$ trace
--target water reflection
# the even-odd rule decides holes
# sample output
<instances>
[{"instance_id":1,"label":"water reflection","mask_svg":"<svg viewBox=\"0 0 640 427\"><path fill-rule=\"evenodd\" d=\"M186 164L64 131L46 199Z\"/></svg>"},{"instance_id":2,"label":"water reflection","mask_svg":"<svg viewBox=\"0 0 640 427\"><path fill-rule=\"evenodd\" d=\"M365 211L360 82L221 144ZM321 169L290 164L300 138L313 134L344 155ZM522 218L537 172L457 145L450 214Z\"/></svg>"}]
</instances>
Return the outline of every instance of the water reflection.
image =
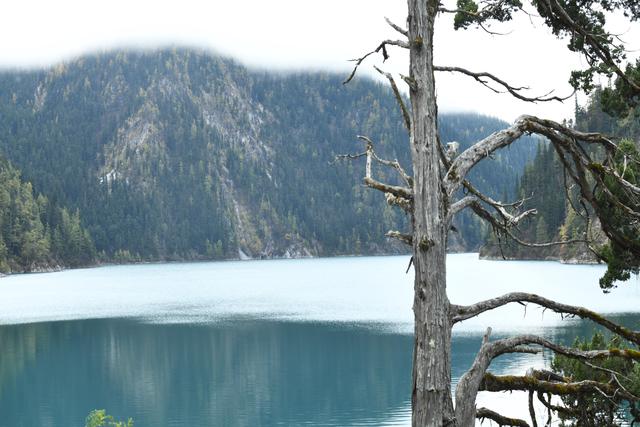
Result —
<instances>
[{"instance_id":1,"label":"water reflection","mask_svg":"<svg viewBox=\"0 0 640 427\"><path fill-rule=\"evenodd\" d=\"M369 329L321 324L240 320L212 325L156 325L127 320L110 319L6 326L0 327L0 343L3 349L0 367L0 427L79 425L91 408L104 407L117 417L133 416L138 426L236 426L307 425L322 426L377 425L393 422L393 415L403 415L408 405L411 355L411 336L375 332Z\"/></svg>"},{"instance_id":2,"label":"water reflection","mask_svg":"<svg viewBox=\"0 0 640 427\"><path fill-rule=\"evenodd\" d=\"M237 319L211 324L151 324L129 319L105 319L2 326L0 330L0 401L0 427L72 426L81 425L83 418L93 408L105 408L117 417L133 416L138 426L290 426L408 425L412 339L411 335L387 333L380 329L355 325L303 322L289 322ZM455 383L472 362L482 339L479 333L454 334L452 376ZM517 354L498 358L491 369L497 374L522 373L529 367L547 364L550 354L528 355ZM570 321L544 331L546 336L560 342L571 343L576 335L590 336L595 328L588 322ZM496 409L512 404L513 397L483 395L481 401ZM615 319L629 326L638 326L639 315L620 315Z\"/></svg>"},{"instance_id":3,"label":"water reflection","mask_svg":"<svg viewBox=\"0 0 640 427\"><path fill-rule=\"evenodd\" d=\"M411 274L405 276L407 257L380 257L307 260L120 266L2 278L0 288L0 338L0 427L80 426L90 409L105 408L117 418L135 417L137 427L252 426L290 426L409 425L409 409L413 286ZM603 267L521 262L500 263L480 261L472 254L448 256L449 293L452 301L461 305L515 290L538 293L565 303L587 306L601 312L635 311L640 303L640 282L628 283L604 297L596 284ZM452 376L454 383L471 364L487 325L495 328L493 338L525 332L542 334L553 340L570 344L576 335L591 336L594 327L589 323L565 319L531 306L525 318L522 307L514 304L459 324L454 331ZM547 364L549 354L502 356L492 366L494 373L522 374L528 367ZM514 404L515 395L481 394L479 404L517 416L527 416L526 403L520 407ZM640 315L625 315L617 319L638 330Z\"/></svg>"}]
</instances>

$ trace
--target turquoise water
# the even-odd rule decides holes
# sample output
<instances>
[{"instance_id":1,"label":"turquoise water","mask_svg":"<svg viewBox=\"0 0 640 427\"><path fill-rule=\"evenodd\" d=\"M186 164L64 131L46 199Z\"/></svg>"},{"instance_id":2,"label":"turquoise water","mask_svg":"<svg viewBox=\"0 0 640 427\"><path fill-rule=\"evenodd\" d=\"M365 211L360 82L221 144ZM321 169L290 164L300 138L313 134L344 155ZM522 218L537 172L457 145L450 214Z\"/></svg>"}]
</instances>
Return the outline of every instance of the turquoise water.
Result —
<instances>
[{"instance_id":1,"label":"turquoise water","mask_svg":"<svg viewBox=\"0 0 640 427\"><path fill-rule=\"evenodd\" d=\"M118 417L133 416L137 426L361 426L408 425L412 342L412 276L405 273L408 257L352 258L120 266L6 277L0 280L0 426L81 426L89 410L102 407ZM567 303L585 305L612 315L635 328L639 322L640 288L634 279L609 295L602 295L596 283L603 267L572 266L543 262L504 262L478 261L476 254L449 255L448 270L450 297L453 303L467 303L515 290L536 292ZM486 326L493 326L495 338L524 331L540 333L555 340L570 342L575 335L589 335L593 329L588 323L562 319L536 308L513 306L468 321L454 329L452 374L455 381L470 365ZM492 369L497 373L522 373L530 366L544 366L549 355L510 355L497 359ZM527 412L520 396L482 393L479 404L516 416Z\"/></svg>"}]
</instances>

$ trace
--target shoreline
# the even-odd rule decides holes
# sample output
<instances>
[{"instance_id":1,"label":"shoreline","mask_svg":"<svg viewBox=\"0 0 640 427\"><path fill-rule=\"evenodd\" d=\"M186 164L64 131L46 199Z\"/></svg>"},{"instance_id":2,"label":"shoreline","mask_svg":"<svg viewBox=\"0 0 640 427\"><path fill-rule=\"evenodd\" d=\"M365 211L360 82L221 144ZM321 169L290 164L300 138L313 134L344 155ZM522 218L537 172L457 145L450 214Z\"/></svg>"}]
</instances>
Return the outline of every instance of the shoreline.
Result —
<instances>
[{"instance_id":1,"label":"shoreline","mask_svg":"<svg viewBox=\"0 0 640 427\"><path fill-rule=\"evenodd\" d=\"M404 253L391 252L387 253L357 254L347 254L316 256L312 255L290 256L250 257L249 258L241 257L217 259L204 259L200 258L190 259L161 259L118 262L110 261L100 261L87 265L69 267L56 264L51 266L39 266L33 270L26 271L0 272L0 278L17 275L50 273L74 270L131 265L144 265L167 264L223 262L234 262L257 261L314 259L350 258L369 257L404 256L411 256L410 252ZM527 258L505 257L489 255L481 255L480 251L454 251L446 253L447 255L460 254L476 254L479 260L486 261L526 261L557 262L561 264L572 265L602 265L602 263L590 261L578 258L562 259L557 257L537 258Z\"/></svg>"},{"instance_id":2,"label":"shoreline","mask_svg":"<svg viewBox=\"0 0 640 427\"><path fill-rule=\"evenodd\" d=\"M185 263L235 262L267 261L274 260L320 259L368 257L405 256L410 256L410 252L405 254L393 252L387 253L359 254L348 254L317 256L312 255L294 256L249 257L242 257L215 259L194 258L194 259L164 259L129 261L120 262L110 261L100 261L90 264L78 266L63 266L58 264L50 266L38 266L35 270L23 271L0 272L0 278L17 275L38 274L48 273L104 267L134 265L178 264ZM475 253L473 252L454 252L457 253Z\"/></svg>"},{"instance_id":3,"label":"shoreline","mask_svg":"<svg viewBox=\"0 0 640 427\"><path fill-rule=\"evenodd\" d=\"M491 255L482 255L481 257L479 253L479 260L496 261L530 261L553 262L557 262L561 264L572 265L603 265L603 263L601 262L576 258L571 258L565 259L557 257L550 256L545 258L537 258L533 257L529 258L504 257Z\"/></svg>"}]
</instances>

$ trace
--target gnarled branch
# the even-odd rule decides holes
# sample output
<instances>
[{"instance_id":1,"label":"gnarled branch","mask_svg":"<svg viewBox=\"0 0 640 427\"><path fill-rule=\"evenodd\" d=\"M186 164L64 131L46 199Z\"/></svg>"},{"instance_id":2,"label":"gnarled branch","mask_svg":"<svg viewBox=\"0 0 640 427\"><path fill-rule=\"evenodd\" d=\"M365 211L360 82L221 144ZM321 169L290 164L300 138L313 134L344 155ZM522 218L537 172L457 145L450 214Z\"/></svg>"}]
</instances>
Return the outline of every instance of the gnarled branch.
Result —
<instances>
[{"instance_id":1,"label":"gnarled branch","mask_svg":"<svg viewBox=\"0 0 640 427\"><path fill-rule=\"evenodd\" d=\"M409 43L405 41L399 40L384 40L373 50L367 53L361 57L353 59L350 61L355 62L355 66L349 76L343 81L343 85L349 83L354 77L360 65L370 56L376 53L382 52L381 53L383 57L383 62L390 58L387 50L387 46L395 46L407 49L409 49Z\"/></svg>"},{"instance_id":2,"label":"gnarled branch","mask_svg":"<svg viewBox=\"0 0 640 427\"><path fill-rule=\"evenodd\" d=\"M502 415L485 407L477 408L476 414L476 418L480 420L488 419L495 422L500 426L527 427L530 427L526 421L520 419L508 417Z\"/></svg>"},{"instance_id":3,"label":"gnarled branch","mask_svg":"<svg viewBox=\"0 0 640 427\"><path fill-rule=\"evenodd\" d=\"M409 132L411 128L411 120L409 112L405 103L392 75L389 73L382 70L376 66L373 66L375 70L388 79L396 100L401 110L405 126Z\"/></svg>"},{"instance_id":4,"label":"gnarled branch","mask_svg":"<svg viewBox=\"0 0 640 427\"><path fill-rule=\"evenodd\" d=\"M412 246L413 242L413 236L410 234L402 233L398 231L390 230L384 235L387 237L391 238L396 239L410 246Z\"/></svg>"},{"instance_id":5,"label":"gnarled branch","mask_svg":"<svg viewBox=\"0 0 640 427\"><path fill-rule=\"evenodd\" d=\"M553 121L541 119L533 116L523 115L516 120L512 126L492 134L463 151L451 164L444 180L444 185L448 195L452 194L458 189L469 172L476 164L497 150L507 146L514 142L526 133L533 133L545 136L552 140L552 143L559 145L566 151L575 151L576 155L583 156L576 159L582 164L589 161L583 153L579 153L576 141L603 146L609 152L615 151L617 147L610 139L599 133L587 133L574 130Z\"/></svg>"},{"instance_id":6,"label":"gnarled branch","mask_svg":"<svg viewBox=\"0 0 640 427\"><path fill-rule=\"evenodd\" d=\"M606 383L590 380L586 380L575 382L557 382L540 380L531 375L519 376L508 375L504 376L496 376L486 372L480 386L480 391L489 391L493 392L506 391L533 391L563 396L571 395L590 394L598 393L614 401L620 402L625 400L633 402L637 401L636 397L626 392L617 386L610 383Z\"/></svg>"},{"instance_id":7,"label":"gnarled branch","mask_svg":"<svg viewBox=\"0 0 640 427\"><path fill-rule=\"evenodd\" d=\"M524 128L525 120L522 116L510 127L494 133L468 148L453 160L443 180L443 185L447 195L451 197L465 179L469 171L480 161L498 149L511 144L524 134Z\"/></svg>"},{"instance_id":8,"label":"gnarled branch","mask_svg":"<svg viewBox=\"0 0 640 427\"><path fill-rule=\"evenodd\" d=\"M404 170L397 160L391 161L380 158L375 152L373 148L373 142L366 136L359 135L356 137L366 143L366 151L358 154L349 154L336 156L336 160L345 159L351 160L365 157L366 161L364 182L366 186L379 190L387 194L387 203L399 206L406 210L410 208L413 195L411 187L413 184L413 180ZM408 186L408 187L387 184L379 181L373 178L372 167L374 161L381 164L395 169Z\"/></svg>"},{"instance_id":9,"label":"gnarled branch","mask_svg":"<svg viewBox=\"0 0 640 427\"><path fill-rule=\"evenodd\" d=\"M370 138L362 135L358 135L357 138L363 141L367 144L367 150L364 154L371 158L369 160L374 160L382 165L394 168L408 187L413 187L413 178L406 172L397 159L392 161L380 158L375 152L373 148L373 143ZM371 176L368 173L367 176Z\"/></svg>"},{"instance_id":10,"label":"gnarled branch","mask_svg":"<svg viewBox=\"0 0 640 427\"><path fill-rule=\"evenodd\" d=\"M500 377L500 381L494 381L495 377L487 373L487 369L494 358L521 348L524 345L537 345L550 350L557 354L584 361L588 361L616 357L634 360L640 360L640 351L628 349L582 350L556 344L544 338L534 335L523 335L489 342L489 337L491 331L490 327L484 337L483 342L470 369L461 377L456 390L456 418L465 426L475 416L474 412L475 408L467 402L475 402L478 391L529 390L529 403L533 425L537 425L533 408L533 391L557 394L578 394L596 391L605 395L611 395L618 399L633 401L640 400L620 384L616 376L612 376L612 381L605 383L593 381L585 381L570 383L568 379L552 372L531 370L524 377ZM567 388L561 387L568 384Z\"/></svg>"},{"instance_id":11,"label":"gnarled branch","mask_svg":"<svg viewBox=\"0 0 640 427\"><path fill-rule=\"evenodd\" d=\"M466 196L461 199L457 201L450 205L448 213L448 224L452 220L455 215L468 207L473 203L477 203L479 199L475 196Z\"/></svg>"},{"instance_id":12,"label":"gnarled branch","mask_svg":"<svg viewBox=\"0 0 640 427\"><path fill-rule=\"evenodd\" d=\"M514 352L519 352L523 345L528 344L527 340L520 340L520 343L513 340L499 340L492 342L488 341L491 333L491 328L488 328L483 338L482 344L477 354L471 367L460 379L456 388L455 399L456 404L455 408L456 418L461 425L472 425L473 420L477 417L475 405L476 397L485 374L492 360L502 354Z\"/></svg>"},{"instance_id":13,"label":"gnarled branch","mask_svg":"<svg viewBox=\"0 0 640 427\"><path fill-rule=\"evenodd\" d=\"M613 226L607 221L609 213L604 207L603 198L629 217L632 225L640 224L640 213L635 205L630 206L624 202L607 187L602 174L613 171L612 169L602 169L607 166L594 163L582 144L594 144L604 148L611 157L616 151L618 146L607 137L601 134L576 131L553 121L540 119L532 116L521 116L511 127L493 134L467 149L451 162L443 181L444 189L449 197L465 183L465 177L476 164L496 150L508 146L525 133L542 135L550 140L568 174L578 185L582 199L592 207L600 220L603 231L608 238L619 247L623 247L631 254L640 257L640 245L621 229ZM569 241L553 242L542 244L526 243L519 239L478 204L470 204L474 212L500 229L517 243L532 247L542 247L570 243ZM586 239L573 239L572 243L591 243ZM636 190L632 187L625 186L626 191ZM594 181L596 186L592 189Z\"/></svg>"},{"instance_id":14,"label":"gnarled branch","mask_svg":"<svg viewBox=\"0 0 640 427\"><path fill-rule=\"evenodd\" d=\"M389 193L395 196L408 200L412 200L413 196L412 192L409 188L398 186L386 184L381 182L374 179L367 175L364 179L364 183L369 187L383 192L385 193Z\"/></svg>"},{"instance_id":15,"label":"gnarled branch","mask_svg":"<svg viewBox=\"0 0 640 427\"><path fill-rule=\"evenodd\" d=\"M474 72L461 67L451 66L434 66L434 71L445 72L453 72L463 74L473 78L475 80L484 86L496 93L502 93L506 92L523 101L536 103L537 102L547 102L554 101L563 102L573 96L575 92L564 97L556 96L550 96L552 92L539 96L525 96L521 92L530 89L525 86L519 87L511 85L502 79L489 72ZM491 81L503 88L503 90L499 90L490 85L488 81Z\"/></svg>"},{"instance_id":16,"label":"gnarled branch","mask_svg":"<svg viewBox=\"0 0 640 427\"><path fill-rule=\"evenodd\" d=\"M384 19L389 26L399 33L405 36L406 37L408 37L408 31L405 29L392 22L389 18L385 17Z\"/></svg>"},{"instance_id":17,"label":"gnarled branch","mask_svg":"<svg viewBox=\"0 0 640 427\"><path fill-rule=\"evenodd\" d=\"M469 195L457 201L450 206L448 214L448 221L451 221L453 217L463 209L480 205L480 202L484 202L488 204L496 210L503 220L499 227L507 229L516 225L526 218L537 214L537 209L531 209L518 213L512 214L505 208L508 206L520 206L522 201L506 204L496 201L474 189L477 193L477 195Z\"/></svg>"},{"instance_id":18,"label":"gnarled branch","mask_svg":"<svg viewBox=\"0 0 640 427\"><path fill-rule=\"evenodd\" d=\"M456 323L477 316L482 313L505 305L511 303L533 303L560 314L567 314L590 320L599 325L602 326L629 341L640 345L640 332L633 331L615 323L593 311L583 307L564 304L534 294L519 292L514 292L503 295L499 297L490 299L474 304L466 306L452 305L451 309L452 317L452 323Z\"/></svg>"},{"instance_id":19,"label":"gnarled branch","mask_svg":"<svg viewBox=\"0 0 640 427\"><path fill-rule=\"evenodd\" d=\"M536 248L542 248L565 245L580 243L588 244L592 243L587 239L573 239L545 242L529 242L521 239L514 234L511 230L510 223L507 218L503 217L502 221L495 217L490 213L479 203L474 202L469 205L476 215L490 224L498 235L503 234L521 246ZM518 216L522 216L524 214L530 215L535 213L534 210L529 210Z\"/></svg>"}]
</instances>

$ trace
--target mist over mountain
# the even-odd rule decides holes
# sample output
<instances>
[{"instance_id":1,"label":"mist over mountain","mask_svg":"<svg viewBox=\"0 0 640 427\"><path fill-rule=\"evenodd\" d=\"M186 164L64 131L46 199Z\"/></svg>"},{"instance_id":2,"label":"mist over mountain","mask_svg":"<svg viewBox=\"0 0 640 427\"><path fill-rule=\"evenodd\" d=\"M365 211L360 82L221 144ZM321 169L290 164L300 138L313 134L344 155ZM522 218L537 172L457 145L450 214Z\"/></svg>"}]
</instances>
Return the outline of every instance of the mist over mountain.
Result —
<instances>
[{"instance_id":1,"label":"mist over mountain","mask_svg":"<svg viewBox=\"0 0 640 427\"><path fill-rule=\"evenodd\" d=\"M76 215L98 257L105 260L211 259L393 253L405 250L397 243L389 243L383 234L390 229L408 229L406 215L386 205L383 195L362 186L363 161L334 161L336 155L364 151L356 136L365 134L375 142L378 153L410 167L407 135L389 88L366 78L342 86L344 76L326 73L273 73L252 71L230 59L192 50L171 49L145 52L115 52L89 56L39 71L7 71L0 73L0 152L49 203ZM480 188L497 197L512 196L526 164L535 155L537 143L528 139L486 161L471 176ZM462 149L477 140L508 125L501 120L474 114L441 114L440 131L442 142L458 141ZM451 246L458 250L476 249L485 238L486 228L470 216L462 216ZM397 182L393 172L374 168L380 179ZM53 229L43 226L43 236L53 241ZM68 264L52 253L49 258Z\"/></svg>"}]
</instances>

